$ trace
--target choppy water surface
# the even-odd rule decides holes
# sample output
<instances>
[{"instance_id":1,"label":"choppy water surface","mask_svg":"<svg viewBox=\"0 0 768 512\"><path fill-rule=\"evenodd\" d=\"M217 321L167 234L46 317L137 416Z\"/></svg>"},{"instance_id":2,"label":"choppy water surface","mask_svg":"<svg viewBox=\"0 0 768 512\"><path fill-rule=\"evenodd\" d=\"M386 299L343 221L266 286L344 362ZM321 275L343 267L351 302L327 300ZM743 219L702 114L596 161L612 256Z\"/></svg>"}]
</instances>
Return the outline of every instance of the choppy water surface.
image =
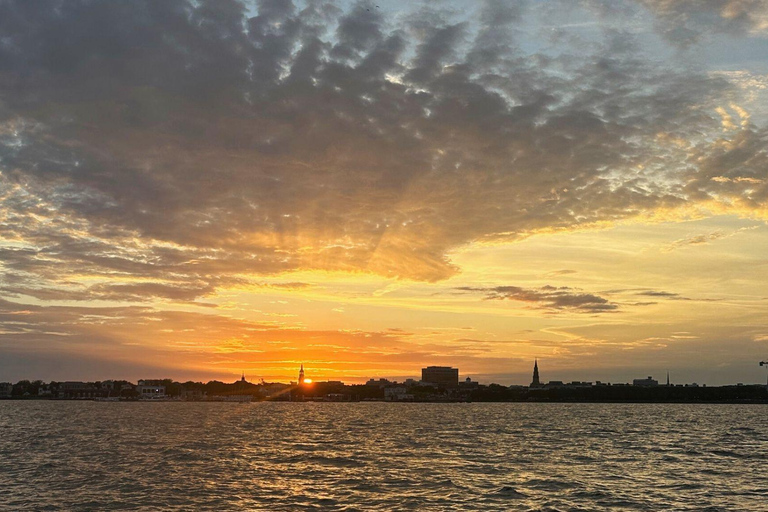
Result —
<instances>
[{"instance_id":1,"label":"choppy water surface","mask_svg":"<svg viewBox=\"0 0 768 512\"><path fill-rule=\"evenodd\" d=\"M761 405L515 404L257 403L129 403L0 401L0 510L552 510L768 510L768 407Z\"/></svg>"}]
</instances>

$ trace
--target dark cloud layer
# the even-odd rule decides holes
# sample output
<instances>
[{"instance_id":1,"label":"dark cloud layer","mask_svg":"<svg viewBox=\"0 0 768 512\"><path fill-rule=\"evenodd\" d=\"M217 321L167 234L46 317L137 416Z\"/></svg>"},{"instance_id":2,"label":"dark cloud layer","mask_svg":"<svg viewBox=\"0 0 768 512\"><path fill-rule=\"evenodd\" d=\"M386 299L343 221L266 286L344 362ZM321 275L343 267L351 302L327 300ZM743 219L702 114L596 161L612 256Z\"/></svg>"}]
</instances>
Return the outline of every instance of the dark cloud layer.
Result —
<instances>
[{"instance_id":1,"label":"dark cloud layer","mask_svg":"<svg viewBox=\"0 0 768 512\"><path fill-rule=\"evenodd\" d=\"M458 287L460 291L483 293L485 300L511 300L529 303L534 307L558 311L569 310L578 312L597 313L614 311L618 309L618 304L611 302L600 296L588 293L584 293L579 290L569 287L556 287L547 285L539 288L525 288L514 286L499 286L487 288L479 287Z\"/></svg>"},{"instance_id":2,"label":"dark cloud layer","mask_svg":"<svg viewBox=\"0 0 768 512\"><path fill-rule=\"evenodd\" d=\"M766 205L766 133L748 123L736 133L724 135L714 109L731 90L727 81L688 69L675 70L617 49L615 33L594 51L528 52L519 49L516 32L527 14L521 3L487 2L474 24L425 8L400 22L363 3L346 10L327 2L260 1L252 12L236 1L5 1L0 2L0 225L4 293L49 299L166 300L190 301L223 287L243 284L249 275L269 275L297 269L365 270L386 276L437 281L458 271L445 255L453 248L477 240L515 240L537 232L573 229L688 205L718 201L749 209ZM760 19L746 3L709 2L721 22L759 30ZM693 19L680 11L694 3L647 2L643 3L663 20ZM545 297L552 307L611 308L597 301L569 307L565 293ZM93 278L88 286L77 281L83 274Z\"/></svg>"}]
</instances>

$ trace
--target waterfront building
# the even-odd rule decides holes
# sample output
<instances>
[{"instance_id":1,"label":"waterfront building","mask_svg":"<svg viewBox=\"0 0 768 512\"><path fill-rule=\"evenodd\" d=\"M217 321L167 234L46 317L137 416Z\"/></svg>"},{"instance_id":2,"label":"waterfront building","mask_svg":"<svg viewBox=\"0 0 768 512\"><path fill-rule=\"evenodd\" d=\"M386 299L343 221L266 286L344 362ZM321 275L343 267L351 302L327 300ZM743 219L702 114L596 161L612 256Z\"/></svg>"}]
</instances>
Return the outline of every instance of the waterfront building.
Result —
<instances>
[{"instance_id":1,"label":"waterfront building","mask_svg":"<svg viewBox=\"0 0 768 512\"><path fill-rule=\"evenodd\" d=\"M144 384L136 386L136 390L138 394L141 399L158 399L165 398L166 394L166 389L164 385L151 385Z\"/></svg>"},{"instance_id":2,"label":"waterfront building","mask_svg":"<svg viewBox=\"0 0 768 512\"><path fill-rule=\"evenodd\" d=\"M393 387L388 387L384 389L384 399L387 401L412 401L415 397L413 395L408 393L406 387L402 386L395 386Z\"/></svg>"},{"instance_id":3,"label":"waterfront building","mask_svg":"<svg viewBox=\"0 0 768 512\"><path fill-rule=\"evenodd\" d=\"M633 386L648 387L654 387L658 386L658 381L654 379L650 376L646 377L648 378L642 379L633 379Z\"/></svg>"},{"instance_id":4,"label":"waterfront building","mask_svg":"<svg viewBox=\"0 0 768 512\"><path fill-rule=\"evenodd\" d=\"M76 398L85 398L92 397L92 389L87 383L79 381L66 381L59 384L58 397L71 399Z\"/></svg>"},{"instance_id":5,"label":"waterfront building","mask_svg":"<svg viewBox=\"0 0 768 512\"><path fill-rule=\"evenodd\" d=\"M459 373L458 368L435 366L431 366L422 369L422 381L428 383L436 384L440 386L449 387L458 387Z\"/></svg>"},{"instance_id":6,"label":"waterfront building","mask_svg":"<svg viewBox=\"0 0 768 512\"><path fill-rule=\"evenodd\" d=\"M12 395L13 386L11 383L7 382L4 382L0 383L0 398L10 398Z\"/></svg>"},{"instance_id":7,"label":"waterfront building","mask_svg":"<svg viewBox=\"0 0 768 512\"><path fill-rule=\"evenodd\" d=\"M303 364L301 364L301 367L299 373L298 381L298 385L302 385L305 384L305 374L303 366Z\"/></svg>"}]
</instances>

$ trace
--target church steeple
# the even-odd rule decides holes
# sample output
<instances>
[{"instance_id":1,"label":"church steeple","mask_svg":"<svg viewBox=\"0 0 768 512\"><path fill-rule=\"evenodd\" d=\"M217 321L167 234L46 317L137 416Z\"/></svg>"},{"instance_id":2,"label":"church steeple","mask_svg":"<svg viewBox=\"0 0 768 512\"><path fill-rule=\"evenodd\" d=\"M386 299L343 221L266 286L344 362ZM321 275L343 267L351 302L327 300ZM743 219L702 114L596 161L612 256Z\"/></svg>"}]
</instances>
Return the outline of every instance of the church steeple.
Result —
<instances>
[{"instance_id":1,"label":"church steeple","mask_svg":"<svg viewBox=\"0 0 768 512\"><path fill-rule=\"evenodd\" d=\"M301 385L305 383L305 377L304 373L303 364L301 364L301 366L298 379L298 384Z\"/></svg>"},{"instance_id":2,"label":"church steeple","mask_svg":"<svg viewBox=\"0 0 768 512\"><path fill-rule=\"evenodd\" d=\"M533 376L532 381L529 387L537 387L541 386L540 382L538 366L537 362L537 358L535 361L533 372Z\"/></svg>"}]
</instances>

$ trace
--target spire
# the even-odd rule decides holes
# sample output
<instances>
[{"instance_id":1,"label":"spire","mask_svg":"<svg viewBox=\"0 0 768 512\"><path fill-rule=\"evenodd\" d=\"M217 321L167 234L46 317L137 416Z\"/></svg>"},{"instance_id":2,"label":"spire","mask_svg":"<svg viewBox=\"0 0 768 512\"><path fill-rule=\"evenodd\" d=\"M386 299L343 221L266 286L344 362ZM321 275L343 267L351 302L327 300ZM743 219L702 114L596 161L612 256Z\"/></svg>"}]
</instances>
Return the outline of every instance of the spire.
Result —
<instances>
[{"instance_id":1,"label":"spire","mask_svg":"<svg viewBox=\"0 0 768 512\"><path fill-rule=\"evenodd\" d=\"M298 380L298 384L300 385L304 384L305 380L303 364L301 364Z\"/></svg>"},{"instance_id":2,"label":"spire","mask_svg":"<svg viewBox=\"0 0 768 512\"><path fill-rule=\"evenodd\" d=\"M533 376L532 381L529 387L538 387L541 385L540 382L538 367L537 359L536 357L533 372Z\"/></svg>"},{"instance_id":3,"label":"spire","mask_svg":"<svg viewBox=\"0 0 768 512\"><path fill-rule=\"evenodd\" d=\"M667 370L667 375L666 386L668 387L670 386L670 382L669 373Z\"/></svg>"}]
</instances>

